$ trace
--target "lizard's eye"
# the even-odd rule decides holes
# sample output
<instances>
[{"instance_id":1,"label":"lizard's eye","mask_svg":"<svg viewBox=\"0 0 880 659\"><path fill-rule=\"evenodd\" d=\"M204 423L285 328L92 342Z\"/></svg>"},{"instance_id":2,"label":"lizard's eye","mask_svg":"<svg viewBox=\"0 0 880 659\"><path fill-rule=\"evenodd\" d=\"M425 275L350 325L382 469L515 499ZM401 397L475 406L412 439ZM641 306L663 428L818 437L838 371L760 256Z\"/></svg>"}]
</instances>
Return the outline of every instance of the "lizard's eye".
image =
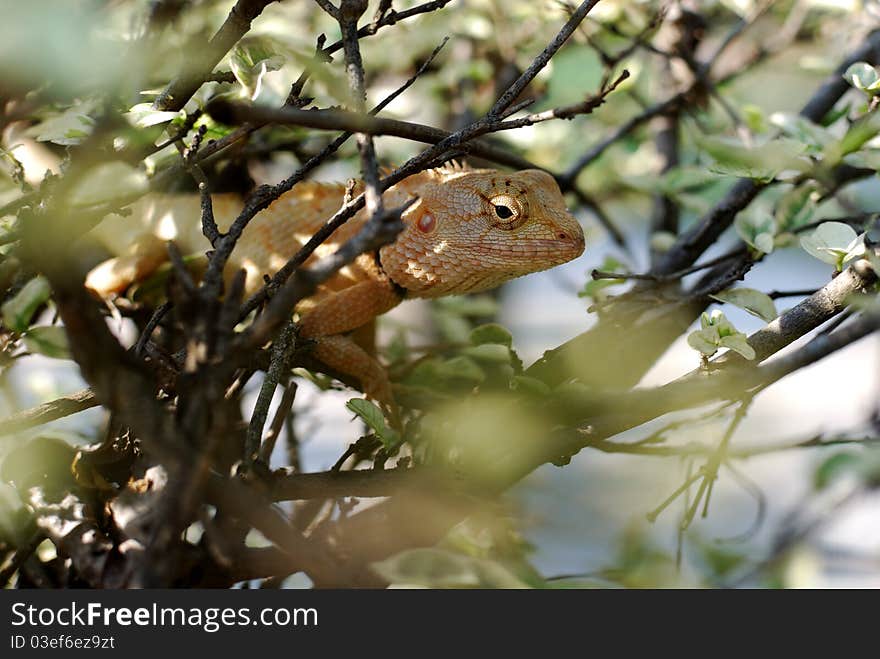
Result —
<instances>
[{"instance_id":1,"label":"lizard's eye","mask_svg":"<svg viewBox=\"0 0 880 659\"><path fill-rule=\"evenodd\" d=\"M501 204L494 206L495 212L498 217L502 219L506 219L511 217L514 213L509 207Z\"/></svg>"},{"instance_id":2,"label":"lizard's eye","mask_svg":"<svg viewBox=\"0 0 880 659\"><path fill-rule=\"evenodd\" d=\"M524 219L524 215L523 208L520 202L513 196L504 194L505 195L497 195L489 200L492 206L492 210L497 220L496 225L504 229L513 229L520 225Z\"/></svg>"}]
</instances>

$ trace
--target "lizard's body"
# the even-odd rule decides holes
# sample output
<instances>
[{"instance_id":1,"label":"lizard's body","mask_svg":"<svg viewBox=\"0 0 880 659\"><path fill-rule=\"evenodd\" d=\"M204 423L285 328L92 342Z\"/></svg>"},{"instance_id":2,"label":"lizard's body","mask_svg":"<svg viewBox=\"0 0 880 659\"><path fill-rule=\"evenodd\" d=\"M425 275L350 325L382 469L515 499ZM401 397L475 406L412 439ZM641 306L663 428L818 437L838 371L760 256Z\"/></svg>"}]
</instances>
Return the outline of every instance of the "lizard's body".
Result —
<instances>
[{"instance_id":1,"label":"lizard's body","mask_svg":"<svg viewBox=\"0 0 880 659\"><path fill-rule=\"evenodd\" d=\"M319 291L300 305L300 336L315 340L314 356L331 368L359 379L366 395L387 403L393 399L385 369L349 334L372 323L374 318L396 306L404 297L436 297L485 290L510 279L569 261L583 253L583 230L565 208L563 197L552 177L535 169L512 173L451 167L416 174L388 190L382 197L387 208L399 206L413 197L419 198L402 216L406 227L395 242L380 249L379 254L363 254L320 287ZM151 195L139 202L130 218L106 218L92 234L118 257L100 265L88 275L86 285L102 296L117 292L146 277L168 257L164 241L173 239L182 253L203 253L211 247L201 232L198 195ZM246 295L255 292L263 283L263 275L273 275L340 208L345 188L342 184L300 183L251 220L229 259L227 273L246 269ZM316 250L305 265L330 253L360 230L367 218L363 210ZM241 208L241 199L233 194L213 196L214 215L221 232L229 226Z\"/></svg>"}]
</instances>

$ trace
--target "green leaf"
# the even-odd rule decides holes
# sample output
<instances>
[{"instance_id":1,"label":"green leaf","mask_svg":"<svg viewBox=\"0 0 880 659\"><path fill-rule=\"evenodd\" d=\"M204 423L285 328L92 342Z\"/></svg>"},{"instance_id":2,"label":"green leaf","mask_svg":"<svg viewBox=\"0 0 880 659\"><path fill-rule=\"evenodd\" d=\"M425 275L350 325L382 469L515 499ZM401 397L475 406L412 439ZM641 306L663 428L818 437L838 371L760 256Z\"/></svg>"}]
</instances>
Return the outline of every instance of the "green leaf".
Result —
<instances>
[{"instance_id":1,"label":"green leaf","mask_svg":"<svg viewBox=\"0 0 880 659\"><path fill-rule=\"evenodd\" d=\"M784 135L803 144L808 147L807 152L819 152L827 145L833 142L835 138L829 130L799 115L790 113L774 113L771 117L770 122L779 128Z\"/></svg>"},{"instance_id":2,"label":"green leaf","mask_svg":"<svg viewBox=\"0 0 880 659\"><path fill-rule=\"evenodd\" d=\"M660 183L660 190L670 196L689 191L698 191L719 181L721 177L703 167L689 166L680 166L672 169L662 176ZM656 177L647 177L653 180L656 187Z\"/></svg>"},{"instance_id":3,"label":"green leaf","mask_svg":"<svg viewBox=\"0 0 880 659\"><path fill-rule=\"evenodd\" d=\"M92 168L84 175L75 189L70 196L71 201L76 205L90 205L124 196L144 194L148 188L148 181L146 175L134 166L120 161L110 161L101 163Z\"/></svg>"},{"instance_id":4,"label":"green leaf","mask_svg":"<svg viewBox=\"0 0 880 659\"><path fill-rule=\"evenodd\" d=\"M131 107L125 114L126 119L134 126L144 128L168 122L178 118L181 114L180 112L160 111L154 109L152 103L140 103Z\"/></svg>"},{"instance_id":5,"label":"green leaf","mask_svg":"<svg viewBox=\"0 0 880 659\"><path fill-rule=\"evenodd\" d=\"M36 276L27 282L15 296L2 304L2 316L4 325L9 329L19 333L27 330L34 312L49 299L51 291L48 281L43 276Z\"/></svg>"},{"instance_id":6,"label":"green leaf","mask_svg":"<svg viewBox=\"0 0 880 659\"><path fill-rule=\"evenodd\" d=\"M46 141L65 146L75 145L81 143L83 139L89 135L94 127L95 121L90 115L96 113L99 103L95 100L85 100L76 102L65 110L51 115L39 123L26 130L26 134L34 137L38 141Z\"/></svg>"},{"instance_id":7,"label":"green leaf","mask_svg":"<svg viewBox=\"0 0 880 659\"><path fill-rule=\"evenodd\" d=\"M825 151L825 161L830 165L836 164L843 156L859 150L880 132L880 113L872 112L861 117L853 122L840 142L828 146Z\"/></svg>"},{"instance_id":8,"label":"green leaf","mask_svg":"<svg viewBox=\"0 0 880 659\"><path fill-rule=\"evenodd\" d=\"M486 344L469 347L462 350L462 354L482 362L493 363L501 363L505 364L510 363L511 357L510 350L507 346L499 344L487 343Z\"/></svg>"},{"instance_id":9,"label":"green leaf","mask_svg":"<svg viewBox=\"0 0 880 659\"><path fill-rule=\"evenodd\" d=\"M407 550L371 565L379 574L392 584L418 586L429 588L528 588L527 584L507 568L498 562L473 557L439 548L421 548Z\"/></svg>"},{"instance_id":10,"label":"green leaf","mask_svg":"<svg viewBox=\"0 0 880 659\"><path fill-rule=\"evenodd\" d=\"M880 75L874 67L865 62L857 62L853 64L844 72L843 77L853 86L869 94L873 94L880 90Z\"/></svg>"},{"instance_id":11,"label":"green leaf","mask_svg":"<svg viewBox=\"0 0 880 659\"><path fill-rule=\"evenodd\" d=\"M510 389L516 391L520 391L527 394L541 396L546 396L550 395L551 391L550 387L545 383L537 378L521 375L517 375L510 379Z\"/></svg>"},{"instance_id":12,"label":"green leaf","mask_svg":"<svg viewBox=\"0 0 880 659\"><path fill-rule=\"evenodd\" d=\"M775 244L776 227L774 218L768 214L763 212L741 213L736 219L734 225L739 236L748 244L755 249L767 254L773 251Z\"/></svg>"},{"instance_id":13,"label":"green leaf","mask_svg":"<svg viewBox=\"0 0 880 659\"><path fill-rule=\"evenodd\" d=\"M474 328L470 333L470 343L475 346L486 344L500 344L509 347L512 345L512 335L506 328L499 324L495 323L489 323Z\"/></svg>"},{"instance_id":14,"label":"green leaf","mask_svg":"<svg viewBox=\"0 0 880 659\"><path fill-rule=\"evenodd\" d=\"M347 408L363 420L366 425L374 432L376 436L382 443L385 449L391 451L395 450L401 444L401 439L398 432L388 427L381 409L377 405L366 399L357 398L349 400L346 404Z\"/></svg>"},{"instance_id":15,"label":"green leaf","mask_svg":"<svg viewBox=\"0 0 880 659\"><path fill-rule=\"evenodd\" d=\"M711 356L717 351L718 347L716 336L707 330L697 330L688 335L687 340L689 346L706 356Z\"/></svg>"},{"instance_id":16,"label":"green leaf","mask_svg":"<svg viewBox=\"0 0 880 659\"><path fill-rule=\"evenodd\" d=\"M687 337L688 344L694 349L707 356L714 354L719 347L726 347L735 351L748 359L754 359L755 355L754 351L748 343L747 338L744 334L738 331L721 310L715 309L709 314L703 312L700 319L701 329L693 332Z\"/></svg>"},{"instance_id":17,"label":"green leaf","mask_svg":"<svg viewBox=\"0 0 880 659\"><path fill-rule=\"evenodd\" d=\"M755 359L756 355L755 351L749 343L746 336L741 333L736 333L721 337L720 345L738 353L747 360L751 360Z\"/></svg>"},{"instance_id":18,"label":"green leaf","mask_svg":"<svg viewBox=\"0 0 880 659\"><path fill-rule=\"evenodd\" d=\"M284 63L284 57L276 53L274 44L270 39L263 37L249 37L239 41L230 54L230 66L234 75L243 88L247 97L251 100L255 100L259 96L262 89L262 80L266 73L280 69Z\"/></svg>"},{"instance_id":19,"label":"green leaf","mask_svg":"<svg viewBox=\"0 0 880 659\"><path fill-rule=\"evenodd\" d=\"M760 318L766 322L769 322L778 316L773 300L763 292L749 288L736 288L723 291L710 296L721 302L729 303L746 311Z\"/></svg>"},{"instance_id":20,"label":"green leaf","mask_svg":"<svg viewBox=\"0 0 880 659\"><path fill-rule=\"evenodd\" d=\"M851 166L861 168L868 168L880 172L880 149L863 149L858 151L848 154L842 159L844 163Z\"/></svg>"},{"instance_id":21,"label":"green leaf","mask_svg":"<svg viewBox=\"0 0 880 659\"><path fill-rule=\"evenodd\" d=\"M820 490L825 488L835 479L841 474L847 471L852 471L858 468L862 459L859 455L852 453L836 453L825 460L818 466L814 474L813 483L815 489Z\"/></svg>"},{"instance_id":22,"label":"green leaf","mask_svg":"<svg viewBox=\"0 0 880 659\"><path fill-rule=\"evenodd\" d=\"M698 145L713 158L714 162L710 169L719 173L741 177L745 177L764 182L772 180L776 175L785 170L803 170L807 162L800 157L806 152L805 145L795 140L784 138L773 139L761 145L750 147L738 140L718 137L701 137L697 139Z\"/></svg>"},{"instance_id":23,"label":"green leaf","mask_svg":"<svg viewBox=\"0 0 880 659\"><path fill-rule=\"evenodd\" d=\"M840 267L849 252L857 249L858 237L854 229L845 223L831 221L822 223L811 233L801 237L800 242L803 249L812 256L824 262Z\"/></svg>"},{"instance_id":24,"label":"green leaf","mask_svg":"<svg viewBox=\"0 0 880 659\"><path fill-rule=\"evenodd\" d=\"M484 381L486 377L484 372L471 358L464 356L459 356L444 361L439 364L437 368L437 374L440 378L445 379L463 380L469 383L477 384Z\"/></svg>"},{"instance_id":25,"label":"green leaf","mask_svg":"<svg viewBox=\"0 0 880 659\"><path fill-rule=\"evenodd\" d=\"M768 254L773 251L775 244L775 240L773 235L766 232L758 233L754 238L754 246L763 253Z\"/></svg>"},{"instance_id":26,"label":"green leaf","mask_svg":"<svg viewBox=\"0 0 880 659\"><path fill-rule=\"evenodd\" d=\"M814 198L816 191L815 184L807 183L791 189L777 202L775 214L775 223L779 231L790 231L806 223L811 219L816 206Z\"/></svg>"},{"instance_id":27,"label":"green leaf","mask_svg":"<svg viewBox=\"0 0 880 659\"><path fill-rule=\"evenodd\" d=\"M603 289L620 284L625 283L624 279L595 279L589 278L582 289L577 293L578 297L589 298L600 302L605 296ZM601 270L608 272L627 272L628 270L622 262L612 256L606 256L599 268Z\"/></svg>"},{"instance_id":28,"label":"green leaf","mask_svg":"<svg viewBox=\"0 0 880 659\"><path fill-rule=\"evenodd\" d=\"M40 354L51 358L66 359L70 357L68 340L64 329L59 326L39 326L28 329L23 336L23 340L26 347L31 353Z\"/></svg>"},{"instance_id":29,"label":"green leaf","mask_svg":"<svg viewBox=\"0 0 880 659\"><path fill-rule=\"evenodd\" d=\"M438 299L436 302L437 306L448 312L462 316L469 317L492 316L498 312L498 302L489 296L485 295L479 296L455 296Z\"/></svg>"},{"instance_id":30,"label":"green leaf","mask_svg":"<svg viewBox=\"0 0 880 659\"><path fill-rule=\"evenodd\" d=\"M674 233L666 231L659 231L652 233L650 239L650 247L652 251L663 253L667 252L677 242L677 237ZM613 280L617 282L621 280Z\"/></svg>"}]
</instances>

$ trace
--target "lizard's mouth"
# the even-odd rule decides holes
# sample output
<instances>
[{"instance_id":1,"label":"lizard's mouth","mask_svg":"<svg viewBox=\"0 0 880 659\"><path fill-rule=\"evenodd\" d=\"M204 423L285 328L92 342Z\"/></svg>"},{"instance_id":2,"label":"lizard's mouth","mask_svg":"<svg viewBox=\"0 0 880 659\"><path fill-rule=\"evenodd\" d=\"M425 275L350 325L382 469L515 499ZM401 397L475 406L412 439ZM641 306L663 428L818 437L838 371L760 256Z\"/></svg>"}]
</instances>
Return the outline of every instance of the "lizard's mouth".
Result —
<instances>
[{"instance_id":1,"label":"lizard's mouth","mask_svg":"<svg viewBox=\"0 0 880 659\"><path fill-rule=\"evenodd\" d=\"M584 235L580 234L572 237L553 239L536 239L526 240L516 243L482 243L476 246L477 250L482 254L505 258L509 260L513 257L522 257L528 259L546 259L556 264L560 264L577 258L584 252L585 246Z\"/></svg>"}]
</instances>

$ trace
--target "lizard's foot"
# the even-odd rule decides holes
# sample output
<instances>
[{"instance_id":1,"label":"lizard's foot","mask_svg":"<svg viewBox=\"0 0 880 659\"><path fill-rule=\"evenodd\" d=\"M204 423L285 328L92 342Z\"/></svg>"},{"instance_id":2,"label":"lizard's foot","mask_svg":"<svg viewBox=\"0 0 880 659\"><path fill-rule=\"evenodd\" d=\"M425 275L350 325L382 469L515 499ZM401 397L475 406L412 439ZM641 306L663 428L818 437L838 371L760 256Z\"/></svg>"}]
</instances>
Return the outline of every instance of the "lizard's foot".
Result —
<instances>
[{"instance_id":1,"label":"lizard's foot","mask_svg":"<svg viewBox=\"0 0 880 659\"><path fill-rule=\"evenodd\" d=\"M336 335L314 338L313 353L317 359L336 371L353 376L358 380L365 395L379 404L393 428L398 430L402 428L399 408L395 400L390 381L384 367L349 336Z\"/></svg>"}]
</instances>

